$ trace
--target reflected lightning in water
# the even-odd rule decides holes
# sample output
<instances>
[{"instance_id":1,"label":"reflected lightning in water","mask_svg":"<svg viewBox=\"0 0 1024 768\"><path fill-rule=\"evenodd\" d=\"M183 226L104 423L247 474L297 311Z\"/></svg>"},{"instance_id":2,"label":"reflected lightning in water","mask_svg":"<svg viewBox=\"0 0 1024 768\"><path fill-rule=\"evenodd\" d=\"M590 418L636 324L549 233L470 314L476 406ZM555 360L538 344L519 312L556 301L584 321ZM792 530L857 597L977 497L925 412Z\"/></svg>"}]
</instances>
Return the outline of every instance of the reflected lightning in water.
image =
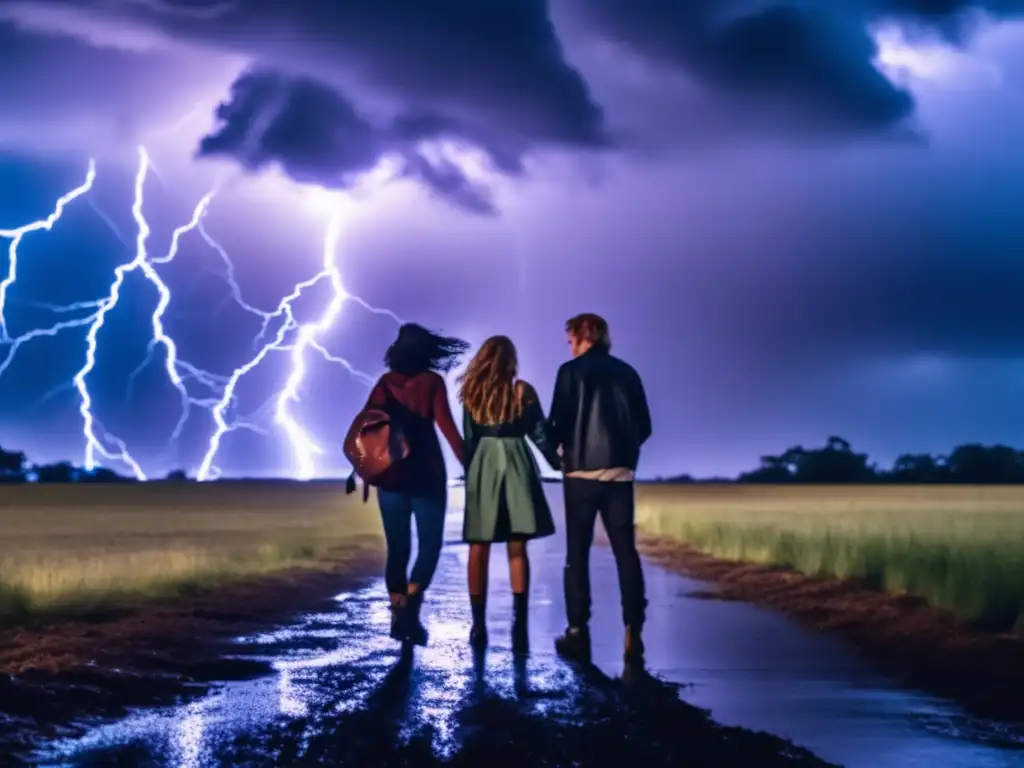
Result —
<instances>
[{"instance_id":1,"label":"reflected lightning in water","mask_svg":"<svg viewBox=\"0 0 1024 768\"><path fill-rule=\"evenodd\" d=\"M174 741L173 748L175 759L175 764L180 768L199 768L206 762L202 760L204 741L207 726L203 702L197 702L186 706L184 714L174 729Z\"/></svg>"}]
</instances>

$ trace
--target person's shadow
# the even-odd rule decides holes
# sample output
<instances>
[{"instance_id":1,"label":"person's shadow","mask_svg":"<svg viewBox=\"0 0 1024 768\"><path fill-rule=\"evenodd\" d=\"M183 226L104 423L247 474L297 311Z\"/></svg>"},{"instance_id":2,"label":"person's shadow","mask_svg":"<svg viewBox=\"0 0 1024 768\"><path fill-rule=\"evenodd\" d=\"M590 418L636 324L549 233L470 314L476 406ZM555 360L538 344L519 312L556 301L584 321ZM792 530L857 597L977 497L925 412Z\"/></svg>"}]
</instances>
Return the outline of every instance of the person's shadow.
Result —
<instances>
[{"instance_id":1,"label":"person's shadow","mask_svg":"<svg viewBox=\"0 0 1024 768\"><path fill-rule=\"evenodd\" d=\"M486 668L486 650L474 648L471 649L472 671L472 692L474 697L479 700L486 695L487 691Z\"/></svg>"},{"instance_id":2,"label":"person's shadow","mask_svg":"<svg viewBox=\"0 0 1024 768\"><path fill-rule=\"evenodd\" d=\"M682 700L679 695L682 685L665 681L650 673L642 663L625 663L619 678L612 678L593 664L574 668L584 691L588 688L601 693L615 702L616 706L634 711L649 719L653 718L658 719L668 716L673 712L692 711L693 707Z\"/></svg>"},{"instance_id":3,"label":"person's shadow","mask_svg":"<svg viewBox=\"0 0 1024 768\"><path fill-rule=\"evenodd\" d=\"M518 699L523 700L561 697L561 692L537 690L531 682L529 671L529 656L522 654L513 654L511 658L513 691ZM486 670L486 651L478 651L474 650L472 658L473 693L478 701L489 695L489 688Z\"/></svg>"},{"instance_id":4,"label":"person's shadow","mask_svg":"<svg viewBox=\"0 0 1024 768\"><path fill-rule=\"evenodd\" d=\"M372 713L380 728L382 737L393 742L397 740L402 723L406 720L412 689L414 658L412 649L403 647L399 659L387 673L376 689L366 699L366 710Z\"/></svg>"},{"instance_id":5,"label":"person's shadow","mask_svg":"<svg viewBox=\"0 0 1024 768\"><path fill-rule=\"evenodd\" d=\"M361 704L340 712L335 709L325 710L323 725L312 733L299 732L292 737L302 745L303 764L352 765L393 765L397 754L410 765L432 765L429 738L407 738L403 732L415 715L409 711L417 683L412 651L401 655L397 661L379 680ZM277 764L300 765L298 747L293 745L293 752Z\"/></svg>"}]
</instances>

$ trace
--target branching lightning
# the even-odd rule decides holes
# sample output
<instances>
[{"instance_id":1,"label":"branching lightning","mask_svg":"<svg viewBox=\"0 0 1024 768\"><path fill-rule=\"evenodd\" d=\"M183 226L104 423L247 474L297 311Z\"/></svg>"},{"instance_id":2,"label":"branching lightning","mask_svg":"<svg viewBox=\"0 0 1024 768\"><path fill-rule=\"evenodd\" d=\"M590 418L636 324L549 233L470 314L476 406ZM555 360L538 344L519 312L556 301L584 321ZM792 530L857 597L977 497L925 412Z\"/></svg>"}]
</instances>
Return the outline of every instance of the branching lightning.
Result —
<instances>
[{"instance_id":1,"label":"branching lightning","mask_svg":"<svg viewBox=\"0 0 1024 768\"><path fill-rule=\"evenodd\" d=\"M402 321L390 310L376 308L346 291L335 258L343 221L339 211L330 216L323 244L321 272L294 286L273 311L264 311L246 302L236 278L235 267L227 252L208 232L203 221L218 192L217 185L199 200L188 222L173 231L167 253L160 257L150 256L148 244L151 232L145 213L145 183L153 169L147 149L139 147L131 210L136 229L131 259L116 266L107 296L98 300L59 305L19 299L21 305L30 305L60 316L52 325L11 337L6 318L8 293L17 281L19 248L25 235L54 227L69 204L91 191L96 177L95 163L90 160L85 182L58 199L49 217L15 229L0 230L0 237L10 240L7 274L0 283L0 344L8 348L0 364L0 376L8 370L19 349L28 342L76 328L85 328L85 361L70 383L45 394L44 399L69 387L77 391L84 443L84 467L91 471L103 464L122 463L141 481L148 478L139 461L131 454L125 441L108 431L94 412L94 400L86 382L98 364L99 338L110 313L118 306L127 276L138 273L157 290L158 299L151 317L152 334L144 361L129 376L129 391L136 377L155 359L157 352L162 351L166 376L181 398L181 414L171 434L170 443L178 439L194 407L209 411L215 425L196 477L202 481L215 479L221 474L215 463L224 435L239 429L267 434L257 421L264 411L272 410L274 422L289 442L295 462L294 475L300 479L311 479L316 473L315 457L324 452L291 411L300 402L302 389L308 374L307 357L312 351L328 362L344 367L352 376L369 387L374 379L324 347L322 338L334 325L349 299L372 313L387 315L398 323ZM156 268L174 261L182 240L195 231L221 260L232 301L262 322L249 360L226 376L205 371L180 358L177 344L164 327L164 319L173 295ZM286 353L291 365L285 384L254 416L247 418L231 413L237 406L236 392L240 382L274 352ZM300 325L294 316L293 305L308 290L325 282L332 291L327 305L316 321ZM91 207L123 243L130 245L108 214L90 200ZM204 397L190 395L188 383L193 382L204 390Z\"/></svg>"},{"instance_id":2,"label":"branching lightning","mask_svg":"<svg viewBox=\"0 0 1024 768\"><path fill-rule=\"evenodd\" d=\"M332 355L319 340L334 324L345 302L350 299L373 313L387 315L400 324L400 318L389 310L376 308L349 293L344 287L335 257L342 221L341 214L336 213L329 220L323 246L323 264L321 272L295 286L291 293L284 297L274 311L265 313L244 303L233 277L233 267L224 249L200 229L205 239L220 255L227 265L229 278L236 301L248 311L261 317L262 325L253 356L231 374L220 401L211 411L216 425L197 475L200 481L215 479L221 474L214 463L224 435L240 426L239 422L229 423L226 414L241 380L264 361L273 351L290 353L292 368L284 386L274 399L274 421L284 432L290 443L296 465L295 472L296 479L311 479L315 474L315 456L324 452L291 414L289 404L299 402L302 383L307 375L306 354L311 349L328 361L343 366L357 379L368 385L373 384L374 378L356 369L346 359ZM293 306L304 292L323 282L328 282L332 292L328 305L317 321L302 325L294 317ZM261 346L275 320L280 323L272 339Z\"/></svg>"},{"instance_id":3,"label":"branching lightning","mask_svg":"<svg viewBox=\"0 0 1024 768\"><path fill-rule=\"evenodd\" d=\"M329 224L323 247L323 270L321 274L330 281L332 295L327 307L318 320L300 327L291 351L292 368L284 387L278 395L275 411L275 421L285 432L291 443L297 465L296 471L299 479L311 479L315 473L314 455L322 453L321 449L291 414L288 405L299 401L300 388L307 374L306 355L308 350L334 323L348 295L343 285L334 258L340 233L340 216L333 215Z\"/></svg>"},{"instance_id":4,"label":"branching lightning","mask_svg":"<svg viewBox=\"0 0 1024 768\"><path fill-rule=\"evenodd\" d=\"M25 235L42 230L50 231L61 217L66 206L92 189L96 175L95 161L90 159L85 182L57 200L53 211L48 217L13 230L0 230L0 238L10 239L8 254L8 272L0 283L0 340L9 340L6 318L6 301L8 292L17 279L18 259L18 249Z\"/></svg>"}]
</instances>

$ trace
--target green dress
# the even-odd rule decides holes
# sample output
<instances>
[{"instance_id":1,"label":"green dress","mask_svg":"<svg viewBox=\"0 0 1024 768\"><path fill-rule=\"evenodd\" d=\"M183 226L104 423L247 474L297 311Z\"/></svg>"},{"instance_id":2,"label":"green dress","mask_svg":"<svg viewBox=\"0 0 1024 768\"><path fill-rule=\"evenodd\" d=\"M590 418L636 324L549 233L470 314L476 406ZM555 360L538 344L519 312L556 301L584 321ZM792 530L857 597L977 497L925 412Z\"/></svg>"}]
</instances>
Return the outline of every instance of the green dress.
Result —
<instances>
[{"instance_id":1,"label":"green dress","mask_svg":"<svg viewBox=\"0 0 1024 768\"><path fill-rule=\"evenodd\" d=\"M548 536L554 533L554 522L546 499L537 464L526 442L528 436L554 468L561 464L550 435L543 410L534 396L518 420L497 425L480 425L473 420L468 410L464 408L464 439L466 450L466 502L463 534L465 541L473 543L503 542Z\"/></svg>"}]
</instances>

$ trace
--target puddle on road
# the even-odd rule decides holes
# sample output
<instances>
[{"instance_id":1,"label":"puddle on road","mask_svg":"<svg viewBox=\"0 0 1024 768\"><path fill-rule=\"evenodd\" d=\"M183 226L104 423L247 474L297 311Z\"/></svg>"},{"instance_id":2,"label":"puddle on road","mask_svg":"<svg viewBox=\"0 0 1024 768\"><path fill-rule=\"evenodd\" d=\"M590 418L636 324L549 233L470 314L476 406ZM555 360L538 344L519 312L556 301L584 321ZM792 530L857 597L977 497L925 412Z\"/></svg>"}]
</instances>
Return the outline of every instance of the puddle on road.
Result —
<instances>
[{"instance_id":1,"label":"puddle on road","mask_svg":"<svg viewBox=\"0 0 1024 768\"><path fill-rule=\"evenodd\" d=\"M707 599L708 585L648 566L649 619L646 629L650 670L668 680L686 684L680 693L684 700L710 710L716 722L767 731L806 747L825 759L853 768L907 767L990 768L1024 766L1024 729L969 716L952 703L896 686L836 638L806 631L779 613L745 603ZM616 574L610 566L595 569L594 594L617 594ZM613 664L618 655L620 638L616 631L605 648L595 649L597 660ZM595 564L608 553L595 553Z\"/></svg>"},{"instance_id":2,"label":"puddle on road","mask_svg":"<svg viewBox=\"0 0 1024 768\"><path fill-rule=\"evenodd\" d=\"M417 651L414 676L395 677L396 646L386 635L388 612L381 585L339 596L336 610L308 615L281 630L237 639L237 657L268 662L276 673L253 681L224 684L200 700L176 708L138 713L118 722L97 727L79 739L53 743L39 756L38 765L165 765L186 768L225 764L225 756L266 755L271 748L258 739L293 739L297 751L343 715L367 708L372 699L404 685L416 688L394 697L398 711L388 711L398 740L428 730L434 754L443 755L454 749L455 712L482 682L466 651L465 546L447 547L425 617L431 636L430 647ZM993 768L1024 765L1024 739L1014 730L968 717L949 704L894 687L834 639L805 632L780 615L744 604L686 597L706 586L648 565L649 619L647 641L650 671L681 686L682 699L711 711L716 722L770 732L806 747L826 760L855 768L927 766ZM562 540L556 536L534 545L531 632L534 654L526 668L514 669L509 653L497 649L487 655L483 677L488 687L505 696L529 694L532 710L547 717L572 719L577 702L565 692L575 684L569 670L554 660L550 645L565 623L561 592ZM622 635L615 568L608 550L596 549L592 559L594 594L605 598L594 607L595 662L610 675L619 675ZM492 565L490 619L494 647L507 649L510 606L505 562L496 552Z\"/></svg>"}]
</instances>

